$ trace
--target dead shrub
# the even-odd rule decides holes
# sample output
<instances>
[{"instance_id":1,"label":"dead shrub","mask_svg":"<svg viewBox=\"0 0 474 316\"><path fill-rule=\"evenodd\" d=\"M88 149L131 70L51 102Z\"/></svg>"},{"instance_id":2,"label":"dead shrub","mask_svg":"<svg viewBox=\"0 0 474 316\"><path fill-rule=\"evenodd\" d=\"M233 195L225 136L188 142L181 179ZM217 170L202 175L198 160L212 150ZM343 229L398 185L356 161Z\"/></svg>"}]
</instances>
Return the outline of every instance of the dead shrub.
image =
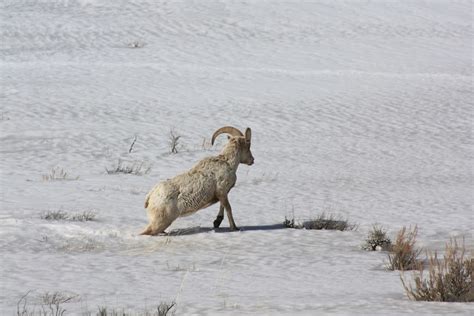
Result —
<instances>
[{"instance_id":1,"label":"dead shrub","mask_svg":"<svg viewBox=\"0 0 474 316\"><path fill-rule=\"evenodd\" d=\"M174 302L169 303L163 302L157 307L156 315L159 316L167 316L173 307L175 307L176 303Z\"/></svg>"},{"instance_id":2,"label":"dead shrub","mask_svg":"<svg viewBox=\"0 0 474 316\"><path fill-rule=\"evenodd\" d=\"M285 216L285 220L283 222L283 226L286 228L296 228L294 229L302 228L301 225L295 224L295 218L293 217L290 219Z\"/></svg>"},{"instance_id":3,"label":"dead shrub","mask_svg":"<svg viewBox=\"0 0 474 316\"><path fill-rule=\"evenodd\" d=\"M420 267L419 274L414 276L414 287L404 280L403 274L400 277L404 288L408 296L411 300L420 301L460 302L474 302L474 281L473 277L474 263L474 259L466 254L465 243L459 246L456 239L452 239L446 244L444 260L439 259L436 252L428 255L429 262L428 271L429 276L425 277L423 265Z\"/></svg>"},{"instance_id":4,"label":"dead shrub","mask_svg":"<svg viewBox=\"0 0 474 316\"><path fill-rule=\"evenodd\" d=\"M129 148L129 151L127 152L132 153L133 149L134 146L137 140L137 135L135 135L133 140Z\"/></svg>"},{"instance_id":5,"label":"dead shrub","mask_svg":"<svg viewBox=\"0 0 474 316\"><path fill-rule=\"evenodd\" d=\"M28 296L31 292L31 290L30 290L21 296L17 303L16 315L19 316L34 316L35 314L35 308L31 309L29 306L28 300Z\"/></svg>"},{"instance_id":6,"label":"dead shrub","mask_svg":"<svg viewBox=\"0 0 474 316\"><path fill-rule=\"evenodd\" d=\"M33 291L30 290L20 297L21 298L17 301L16 316L63 316L68 315L65 304L81 302L81 296L65 292L46 292L29 301L30 295ZM171 302L161 302L153 309L145 308L144 310L136 311L127 311L124 309L109 308L105 306L99 306L97 312L87 311L82 312L81 315L88 316L96 315L101 316L170 316L175 314L176 303L173 301Z\"/></svg>"},{"instance_id":7,"label":"dead shrub","mask_svg":"<svg viewBox=\"0 0 474 316\"><path fill-rule=\"evenodd\" d=\"M414 270L419 269L421 263L418 258L422 250L415 247L418 230L417 226L413 227L415 228L407 230L405 226L398 232L395 244L392 244L391 251L388 255L389 264L388 267L389 270Z\"/></svg>"},{"instance_id":8,"label":"dead shrub","mask_svg":"<svg viewBox=\"0 0 474 316\"><path fill-rule=\"evenodd\" d=\"M63 304L69 303L74 301L79 298L77 295L72 295L67 293L57 292L50 293L46 292L41 296L42 304L42 308L45 315L50 315L59 316L65 314L66 310L63 306Z\"/></svg>"},{"instance_id":9,"label":"dead shrub","mask_svg":"<svg viewBox=\"0 0 474 316\"><path fill-rule=\"evenodd\" d=\"M37 306L29 304L28 300L28 296L32 291L30 290L25 294L21 297L17 303L17 310L16 312L17 316L60 316L65 315L66 309L64 306L64 304L80 301L80 297L77 295L66 293L56 291L52 293L47 292L43 294L39 297L40 303L40 308L36 309Z\"/></svg>"},{"instance_id":10,"label":"dead shrub","mask_svg":"<svg viewBox=\"0 0 474 316\"><path fill-rule=\"evenodd\" d=\"M357 227L357 225L349 222L348 220L339 215L330 214L328 215L323 212L315 218L304 222L302 226L307 229L322 230L337 230L342 231L355 230Z\"/></svg>"},{"instance_id":11,"label":"dead shrub","mask_svg":"<svg viewBox=\"0 0 474 316\"><path fill-rule=\"evenodd\" d=\"M170 148L170 153L175 154L177 154L178 153L179 141L181 137L174 129L171 129L169 133L169 137L168 141Z\"/></svg>"}]
</instances>

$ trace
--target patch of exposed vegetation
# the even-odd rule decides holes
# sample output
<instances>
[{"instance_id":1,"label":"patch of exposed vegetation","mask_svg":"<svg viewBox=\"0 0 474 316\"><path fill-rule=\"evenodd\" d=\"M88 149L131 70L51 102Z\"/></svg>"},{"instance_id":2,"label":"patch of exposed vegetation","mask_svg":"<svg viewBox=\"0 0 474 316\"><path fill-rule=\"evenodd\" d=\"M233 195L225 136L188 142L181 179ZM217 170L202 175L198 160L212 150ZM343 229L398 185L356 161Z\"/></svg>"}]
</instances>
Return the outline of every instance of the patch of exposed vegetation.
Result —
<instances>
[{"instance_id":1,"label":"patch of exposed vegetation","mask_svg":"<svg viewBox=\"0 0 474 316\"><path fill-rule=\"evenodd\" d=\"M61 210L56 210L58 211L46 211L41 214L41 219L48 220L67 220L69 217L69 215L65 212Z\"/></svg>"},{"instance_id":2,"label":"patch of exposed vegetation","mask_svg":"<svg viewBox=\"0 0 474 316\"><path fill-rule=\"evenodd\" d=\"M169 303L165 302L161 302L156 308L157 309L151 311L147 310L141 313L127 312L125 310L121 310L111 309L104 306L99 307L98 310L97 316L163 316L174 315L174 311L171 310L176 307L176 303L174 302ZM91 315L93 314L88 314Z\"/></svg>"},{"instance_id":3,"label":"patch of exposed vegetation","mask_svg":"<svg viewBox=\"0 0 474 316\"><path fill-rule=\"evenodd\" d=\"M143 175L149 173L151 169L151 165L150 164L143 161L124 162L120 159L118 159L116 166L110 169L106 168L107 175L108 174L124 174Z\"/></svg>"},{"instance_id":4,"label":"patch of exposed vegetation","mask_svg":"<svg viewBox=\"0 0 474 316\"><path fill-rule=\"evenodd\" d=\"M53 167L49 173L42 176L43 181L67 181L78 180L80 176L75 177L71 177L63 168L57 167Z\"/></svg>"},{"instance_id":5,"label":"patch of exposed vegetation","mask_svg":"<svg viewBox=\"0 0 474 316\"><path fill-rule=\"evenodd\" d=\"M66 305L69 303L81 302L80 296L64 292L46 292L30 300L30 295L33 291L30 290L20 297L17 303L16 316L60 316L67 315ZM113 308L109 308L105 306L98 307L97 312L86 311L79 314L86 316L91 316L95 315L100 316L170 316L175 314L176 302L162 302L152 310L146 309L140 312L133 312L125 311L125 309L119 310Z\"/></svg>"},{"instance_id":6,"label":"patch of exposed vegetation","mask_svg":"<svg viewBox=\"0 0 474 316\"><path fill-rule=\"evenodd\" d=\"M132 48L142 48L146 45L145 44L144 42L139 40L134 40L136 41L133 41L127 44L127 47Z\"/></svg>"},{"instance_id":7,"label":"patch of exposed vegetation","mask_svg":"<svg viewBox=\"0 0 474 316\"><path fill-rule=\"evenodd\" d=\"M77 213L72 214L68 214L68 213L62 210L48 210L50 211L46 211L41 214L41 219L48 220L59 220L82 221L91 221L95 220L97 214L93 211L85 211Z\"/></svg>"},{"instance_id":8,"label":"patch of exposed vegetation","mask_svg":"<svg viewBox=\"0 0 474 316\"><path fill-rule=\"evenodd\" d=\"M436 252L429 255L428 276L425 275L425 268L421 265L418 274L414 278L414 286L405 281L402 274L401 280L408 297L412 300L419 301L461 302L474 302L474 281L473 277L474 263L474 259L470 256L466 255L466 251L464 243L459 247L456 239L452 239L446 244L444 260L439 259Z\"/></svg>"},{"instance_id":9,"label":"patch of exposed vegetation","mask_svg":"<svg viewBox=\"0 0 474 316\"><path fill-rule=\"evenodd\" d=\"M387 251L391 249L392 245L391 241L389 237L387 237L386 230L382 227L377 225L373 225L372 230L368 234L367 238L361 248L368 251Z\"/></svg>"},{"instance_id":10,"label":"patch of exposed vegetation","mask_svg":"<svg viewBox=\"0 0 474 316\"><path fill-rule=\"evenodd\" d=\"M73 221L91 221L95 220L96 215L95 212L91 211L82 211L84 212L74 214L70 216L70 220Z\"/></svg>"},{"instance_id":11,"label":"patch of exposed vegetation","mask_svg":"<svg viewBox=\"0 0 474 316\"><path fill-rule=\"evenodd\" d=\"M346 219L341 216L339 216L332 214L327 215L327 214L323 212L315 218L299 223L296 222L294 216L291 218L284 217L283 226L287 228L301 229L320 230L337 230L342 231L355 230L357 227L357 225L350 222Z\"/></svg>"},{"instance_id":12,"label":"patch of exposed vegetation","mask_svg":"<svg viewBox=\"0 0 474 316\"><path fill-rule=\"evenodd\" d=\"M344 218L340 215L329 214L329 215L323 212L315 218L310 220L303 223L303 227L307 229L322 230L333 230L346 231L355 230L358 226L348 221L348 219Z\"/></svg>"},{"instance_id":13,"label":"patch of exposed vegetation","mask_svg":"<svg viewBox=\"0 0 474 316\"><path fill-rule=\"evenodd\" d=\"M285 215L285 218L283 222L283 226L287 228L292 228L299 229L304 227L295 223L295 219L294 216L291 218L287 218Z\"/></svg>"},{"instance_id":14,"label":"patch of exposed vegetation","mask_svg":"<svg viewBox=\"0 0 474 316\"><path fill-rule=\"evenodd\" d=\"M422 264L418 258L422 250L416 247L416 239L418 231L417 225L412 230L411 226L408 230L405 226L398 232L396 240L394 244L392 245L390 253L388 255L389 264L388 267L389 270L414 270L419 269Z\"/></svg>"}]
</instances>

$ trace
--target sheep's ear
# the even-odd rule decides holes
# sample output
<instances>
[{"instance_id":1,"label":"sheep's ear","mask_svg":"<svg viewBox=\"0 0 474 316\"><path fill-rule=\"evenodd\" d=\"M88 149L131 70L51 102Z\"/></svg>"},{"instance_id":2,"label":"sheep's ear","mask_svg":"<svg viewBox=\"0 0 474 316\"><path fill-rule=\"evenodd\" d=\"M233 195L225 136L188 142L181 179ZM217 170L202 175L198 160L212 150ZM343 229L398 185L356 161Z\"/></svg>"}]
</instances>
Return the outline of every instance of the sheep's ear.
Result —
<instances>
[{"instance_id":1,"label":"sheep's ear","mask_svg":"<svg viewBox=\"0 0 474 316\"><path fill-rule=\"evenodd\" d=\"M251 130L250 128L246 128L245 133L245 138L246 142L250 143L251 141Z\"/></svg>"},{"instance_id":2,"label":"sheep's ear","mask_svg":"<svg viewBox=\"0 0 474 316\"><path fill-rule=\"evenodd\" d=\"M231 138L231 136L227 135L228 140L232 139Z\"/></svg>"}]
</instances>

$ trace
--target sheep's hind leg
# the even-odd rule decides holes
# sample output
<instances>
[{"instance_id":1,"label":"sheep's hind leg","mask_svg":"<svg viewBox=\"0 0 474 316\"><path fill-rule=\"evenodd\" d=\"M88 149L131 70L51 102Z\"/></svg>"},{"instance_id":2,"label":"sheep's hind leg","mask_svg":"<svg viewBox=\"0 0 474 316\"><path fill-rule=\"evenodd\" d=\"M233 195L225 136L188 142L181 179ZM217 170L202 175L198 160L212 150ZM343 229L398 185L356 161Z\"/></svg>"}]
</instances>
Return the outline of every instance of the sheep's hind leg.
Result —
<instances>
[{"instance_id":1,"label":"sheep's hind leg","mask_svg":"<svg viewBox=\"0 0 474 316\"><path fill-rule=\"evenodd\" d=\"M157 210L149 211L149 218L150 222L148 226L142 234L145 235L157 235L165 232L165 231L172 223L177 217L178 211L174 209L168 210L163 208Z\"/></svg>"},{"instance_id":2,"label":"sheep's hind leg","mask_svg":"<svg viewBox=\"0 0 474 316\"><path fill-rule=\"evenodd\" d=\"M219 212L216 218L213 223L214 228L219 228L220 225L224 218L224 207L222 203L220 203L220 207Z\"/></svg>"},{"instance_id":3,"label":"sheep's hind leg","mask_svg":"<svg viewBox=\"0 0 474 316\"><path fill-rule=\"evenodd\" d=\"M152 231L151 227L150 226L149 224L139 235L151 235Z\"/></svg>"},{"instance_id":4,"label":"sheep's hind leg","mask_svg":"<svg viewBox=\"0 0 474 316\"><path fill-rule=\"evenodd\" d=\"M175 218L171 219L168 219L160 221L160 223L155 223L152 225L151 226L151 232L150 236L151 235L157 236L156 235L165 233L165 231L172 223L175 219Z\"/></svg>"}]
</instances>

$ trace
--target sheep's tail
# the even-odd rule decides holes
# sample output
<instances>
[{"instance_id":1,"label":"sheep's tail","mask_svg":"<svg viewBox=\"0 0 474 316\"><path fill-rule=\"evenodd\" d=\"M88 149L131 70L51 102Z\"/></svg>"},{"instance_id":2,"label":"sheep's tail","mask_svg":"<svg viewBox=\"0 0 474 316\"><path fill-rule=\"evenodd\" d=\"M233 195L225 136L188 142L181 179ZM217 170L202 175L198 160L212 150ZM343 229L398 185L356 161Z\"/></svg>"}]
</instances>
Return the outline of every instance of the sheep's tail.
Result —
<instances>
[{"instance_id":1,"label":"sheep's tail","mask_svg":"<svg viewBox=\"0 0 474 316\"><path fill-rule=\"evenodd\" d=\"M145 200L145 204L144 205L145 209L148 208L150 196L150 194L148 193Z\"/></svg>"}]
</instances>

